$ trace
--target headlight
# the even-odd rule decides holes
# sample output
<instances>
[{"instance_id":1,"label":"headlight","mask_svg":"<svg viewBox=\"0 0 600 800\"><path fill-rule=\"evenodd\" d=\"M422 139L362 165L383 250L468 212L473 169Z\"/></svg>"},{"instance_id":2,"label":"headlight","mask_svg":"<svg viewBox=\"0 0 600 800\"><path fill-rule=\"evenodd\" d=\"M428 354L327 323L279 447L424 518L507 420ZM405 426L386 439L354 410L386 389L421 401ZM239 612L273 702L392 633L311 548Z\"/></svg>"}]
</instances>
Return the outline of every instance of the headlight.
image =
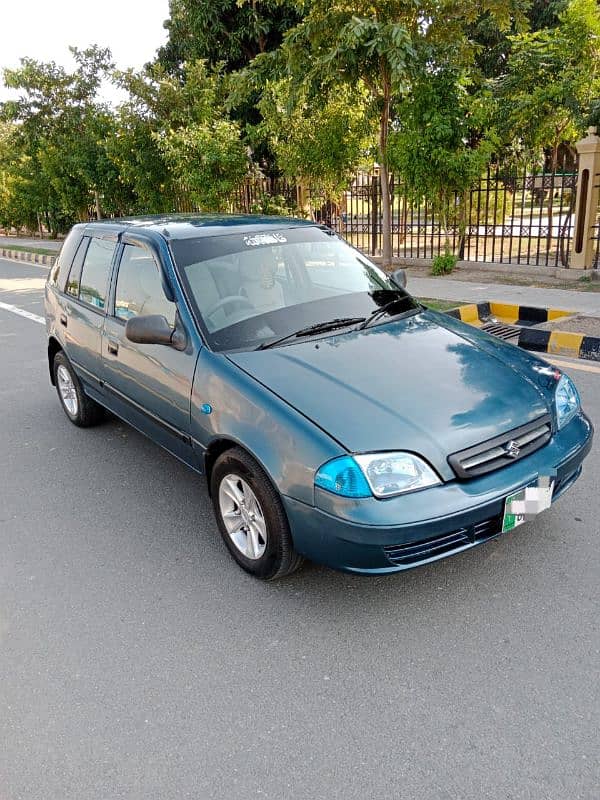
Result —
<instances>
[{"instance_id":1,"label":"headlight","mask_svg":"<svg viewBox=\"0 0 600 800\"><path fill-rule=\"evenodd\" d=\"M563 374L559 381L555 391L555 399L558 428L560 429L570 421L580 409L580 399L575 385L567 375Z\"/></svg>"},{"instance_id":2,"label":"headlight","mask_svg":"<svg viewBox=\"0 0 600 800\"><path fill-rule=\"evenodd\" d=\"M409 453L399 452L346 456L328 462L319 469L315 478L315 485L345 497L367 497L373 495L378 498L384 498L429 487L442 483L436 473L419 457Z\"/></svg>"}]
</instances>

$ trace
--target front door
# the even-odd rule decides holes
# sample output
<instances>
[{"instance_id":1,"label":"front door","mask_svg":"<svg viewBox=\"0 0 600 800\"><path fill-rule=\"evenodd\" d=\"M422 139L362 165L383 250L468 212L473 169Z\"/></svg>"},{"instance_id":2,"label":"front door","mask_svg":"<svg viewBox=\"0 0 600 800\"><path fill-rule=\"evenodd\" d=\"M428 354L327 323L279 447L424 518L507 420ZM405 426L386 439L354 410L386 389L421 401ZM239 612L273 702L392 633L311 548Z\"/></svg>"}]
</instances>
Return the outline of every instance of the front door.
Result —
<instances>
[{"instance_id":1,"label":"front door","mask_svg":"<svg viewBox=\"0 0 600 800\"><path fill-rule=\"evenodd\" d=\"M102 353L106 398L116 413L190 465L197 466L196 459L190 443L190 408L191 390L198 349L192 337L188 335L187 348L182 351L163 345L133 343L125 337L126 321L134 316L159 314L165 317L171 326L175 327L176 304L167 299L163 290L159 268L151 252L142 245L128 243L123 246L117 271L113 299L105 323L102 341Z\"/></svg>"}]
</instances>

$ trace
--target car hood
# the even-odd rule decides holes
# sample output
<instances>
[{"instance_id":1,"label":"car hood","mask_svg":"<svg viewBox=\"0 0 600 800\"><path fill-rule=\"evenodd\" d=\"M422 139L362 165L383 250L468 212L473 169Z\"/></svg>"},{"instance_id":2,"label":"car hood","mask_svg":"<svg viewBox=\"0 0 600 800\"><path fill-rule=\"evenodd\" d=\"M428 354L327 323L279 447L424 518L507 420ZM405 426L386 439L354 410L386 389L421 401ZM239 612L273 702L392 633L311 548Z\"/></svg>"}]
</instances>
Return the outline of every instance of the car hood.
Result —
<instances>
[{"instance_id":1,"label":"car hood","mask_svg":"<svg viewBox=\"0 0 600 800\"><path fill-rule=\"evenodd\" d=\"M411 317L370 328L266 350L230 354L228 358L323 429L351 453L399 449L420 453L446 478L453 477L447 462L448 455L508 431L548 413L548 399L534 381L501 354L505 348L514 349L512 345L502 344L497 353L485 346L485 339L476 342L452 322L447 327L436 313L424 312Z\"/></svg>"}]
</instances>

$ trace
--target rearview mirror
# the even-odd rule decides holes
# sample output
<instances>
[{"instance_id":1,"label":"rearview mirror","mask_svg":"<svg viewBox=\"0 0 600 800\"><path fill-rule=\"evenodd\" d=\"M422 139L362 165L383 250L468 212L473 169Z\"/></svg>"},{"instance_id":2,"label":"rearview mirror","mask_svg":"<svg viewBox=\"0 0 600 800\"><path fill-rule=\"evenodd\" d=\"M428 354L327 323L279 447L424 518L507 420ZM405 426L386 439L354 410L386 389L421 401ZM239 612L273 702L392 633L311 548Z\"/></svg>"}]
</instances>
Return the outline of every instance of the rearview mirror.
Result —
<instances>
[{"instance_id":1,"label":"rearview mirror","mask_svg":"<svg viewBox=\"0 0 600 800\"><path fill-rule=\"evenodd\" d=\"M125 329L125 335L128 340L137 343L171 345L174 332L165 317L161 315L147 315L133 317L127 321Z\"/></svg>"},{"instance_id":2,"label":"rearview mirror","mask_svg":"<svg viewBox=\"0 0 600 800\"><path fill-rule=\"evenodd\" d=\"M391 281L400 289L405 289L407 284L407 274L405 269L400 268L392 272L390 276Z\"/></svg>"}]
</instances>

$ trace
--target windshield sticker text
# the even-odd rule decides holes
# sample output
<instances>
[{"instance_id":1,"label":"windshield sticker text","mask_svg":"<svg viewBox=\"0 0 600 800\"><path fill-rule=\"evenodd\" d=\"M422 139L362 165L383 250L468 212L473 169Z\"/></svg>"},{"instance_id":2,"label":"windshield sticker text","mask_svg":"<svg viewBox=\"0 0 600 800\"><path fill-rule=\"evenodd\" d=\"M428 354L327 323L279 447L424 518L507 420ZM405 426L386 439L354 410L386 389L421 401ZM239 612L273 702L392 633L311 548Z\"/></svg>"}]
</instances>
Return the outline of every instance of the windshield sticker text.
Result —
<instances>
[{"instance_id":1,"label":"windshield sticker text","mask_svg":"<svg viewBox=\"0 0 600 800\"><path fill-rule=\"evenodd\" d=\"M249 235L244 236L244 241L247 246L255 247L257 246L287 242L287 238L283 235L279 233L259 233L261 234Z\"/></svg>"}]
</instances>

